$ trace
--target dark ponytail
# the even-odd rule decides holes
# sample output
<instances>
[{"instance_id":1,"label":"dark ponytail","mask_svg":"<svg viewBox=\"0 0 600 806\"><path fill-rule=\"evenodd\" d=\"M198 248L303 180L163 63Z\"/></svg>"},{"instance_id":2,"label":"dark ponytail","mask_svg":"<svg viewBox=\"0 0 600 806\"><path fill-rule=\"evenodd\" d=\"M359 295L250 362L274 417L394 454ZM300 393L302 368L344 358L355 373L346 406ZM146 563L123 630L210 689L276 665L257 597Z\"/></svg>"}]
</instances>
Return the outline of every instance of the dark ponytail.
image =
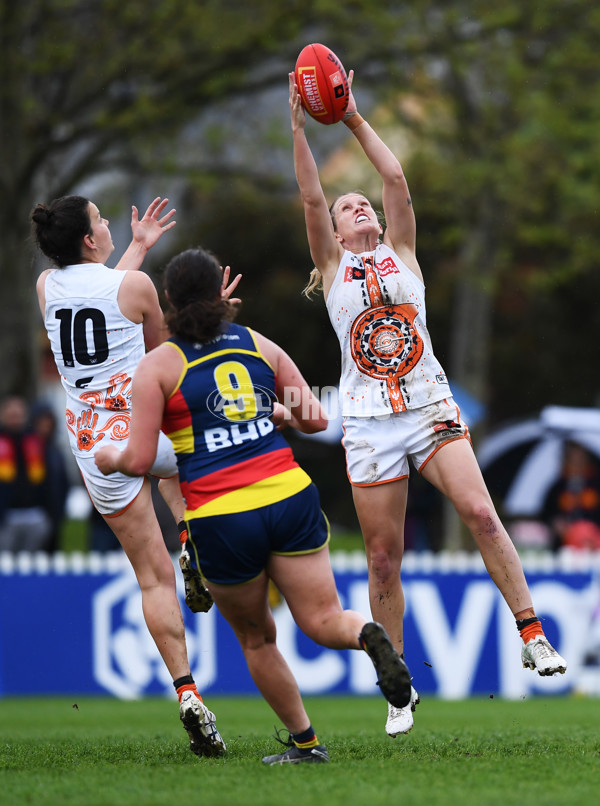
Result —
<instances>
[{"instance_id":1,"label":"dark ponytail","mask_svg":"<svg viewBox=\"0 0 600 806\"><path fill-rule=\"evenodd\" d=\"M53 201L48 205L40 203L35 206L30 215L34 236L40 250L60 268L81 261L82 241L85 235L92 234L91 223L89 213L89 200L81 196L72 195L59 198Z\"/></svg>"}]
</instances>

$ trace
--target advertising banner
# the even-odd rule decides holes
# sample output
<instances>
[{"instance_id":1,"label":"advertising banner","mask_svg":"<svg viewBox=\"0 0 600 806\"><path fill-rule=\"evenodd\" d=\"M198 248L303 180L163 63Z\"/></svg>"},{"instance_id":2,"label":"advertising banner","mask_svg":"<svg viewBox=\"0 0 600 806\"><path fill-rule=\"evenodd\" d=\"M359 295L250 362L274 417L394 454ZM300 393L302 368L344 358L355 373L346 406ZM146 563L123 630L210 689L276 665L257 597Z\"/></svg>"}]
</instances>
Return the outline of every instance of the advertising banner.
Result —
<instances>
[{"instance_id":1,"label":"advertising banner","mask_svg":"<svg viewBox=\"0 0 600 806\"><path fill-rule=\"evenodd\" d=\"M484 569L479 555L415 555L405 557L403 581L406 596L405 655L418 692L449 699L488 695L518 698L533 694L600 693L600 593L598 563L569 559L543 558L525 567L531 593L549 639L570 664L566 675L545 679L521 667L520 640L510 611ZM173 695L171 680L143 621L140 592L134 574L123 555L24 556L0 558L0 696L43 694L110 695L127 700L149 695ZM374 670L364 652L331 650L316 645L299 631L284 603L274 609L279 645L304 694L377 694ZM208 614L192 614L184 604L181 574L176 568L192 673L202 694L241 695L257 693L236 639L214 606ZM367 574L364 555L332 555L336 581L343 606L369 614Z\"/></svg>"}]
</instances>

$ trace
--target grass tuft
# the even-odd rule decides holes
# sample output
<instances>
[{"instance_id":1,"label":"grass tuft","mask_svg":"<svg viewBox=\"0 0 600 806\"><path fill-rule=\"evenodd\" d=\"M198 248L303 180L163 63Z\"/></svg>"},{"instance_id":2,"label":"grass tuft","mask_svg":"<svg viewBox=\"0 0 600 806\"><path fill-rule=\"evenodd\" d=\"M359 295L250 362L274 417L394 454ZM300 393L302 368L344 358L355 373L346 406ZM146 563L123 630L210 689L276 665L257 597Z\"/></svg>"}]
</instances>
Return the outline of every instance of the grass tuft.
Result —
<instances>
[{"instance_id":1,"label":"grass tuft","mask_svg":"<svg viewBox=\"0 0 600 806\"><path fill-rule=\"evenodd\" d=\"M225 759L199 759L188 750L187 738L179 722L176 702L158 699L130 702L107 699L0 699L0 799L8 804L117 806L163 806L174 801L220 806L249 805L272 806L352 806L358 804L381 806L396 802L413 806L446 806L455 802L463 806L508 806L532 802L544 806L576 803L580 806L597 803L600 762L600 700L571 698L535 698L524 701L477 699L450 702L424 698L416 713L415 728L409 735L391 739L384 733L386 706L382 699L341 697L305 698L320 741L328 746L331 764L267 767L261 764L261 756L282 750L274 738L276 719L261 698L212 698L207 702L229 747Z\"/></svg>"}]
</instances>

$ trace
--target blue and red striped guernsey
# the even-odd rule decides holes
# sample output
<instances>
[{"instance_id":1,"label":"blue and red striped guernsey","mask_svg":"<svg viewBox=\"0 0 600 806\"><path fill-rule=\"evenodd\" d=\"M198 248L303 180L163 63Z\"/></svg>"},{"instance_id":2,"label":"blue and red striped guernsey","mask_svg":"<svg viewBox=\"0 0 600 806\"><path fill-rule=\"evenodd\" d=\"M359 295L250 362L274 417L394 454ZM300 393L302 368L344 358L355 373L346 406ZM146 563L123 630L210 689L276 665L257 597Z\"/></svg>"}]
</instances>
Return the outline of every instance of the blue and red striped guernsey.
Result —
<instances>
[{"instance_id":1,"label":"blue and red striped guernsey","mask_svg":"<svg viewBox=\"0 0 600 806\"><path fill-rule=\"evenodd\" d=\"M227 324L222 335L206 344L194 344L178 339L170 339L166 343L179 353L184 362L184 368L175 389L166 403L162 429L172 440L177 457L182 492L186 502L186 519L245 511L272 504L298 492L310 484L310 478L298 465L286 440L275 428L270 418L275 400L275 376L271 366L261 353L251 330L236 324Z\"/></svg>"}]
</instances>

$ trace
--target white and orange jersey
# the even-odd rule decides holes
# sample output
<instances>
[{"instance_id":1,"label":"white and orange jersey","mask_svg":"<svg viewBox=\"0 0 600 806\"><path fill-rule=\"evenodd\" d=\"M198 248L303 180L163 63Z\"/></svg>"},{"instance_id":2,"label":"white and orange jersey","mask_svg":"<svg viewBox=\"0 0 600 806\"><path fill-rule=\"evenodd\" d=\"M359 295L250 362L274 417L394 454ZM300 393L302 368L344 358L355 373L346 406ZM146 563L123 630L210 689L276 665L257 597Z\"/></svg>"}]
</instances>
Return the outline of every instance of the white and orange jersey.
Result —
<instances>
[{"instance_id":1,"label":"white and orange jersey","mask_svg":"<svg viewBox=\"0 0 600 806\"><path fill-rule=\"evenodd\" d=\"M387 244L379 244L374 251L357 255L348 251L344 252L326 302L329 316L340 343L342 362L340 385L340 402L342 416L360 417L377 416L418 408L449 397L451 393L444 370L434 355L426 324L425 301L425 288L422 282Z\"/></svg>"},{"instance_id":2,"label":"white and orange jersey","mask_svg":"<svg viewBox=\"0 0 600 806\"><path fill-rule=\"evenodd\" d=\"M131 385L134 371L145 352L143 326L126 318L120 310L117 299L120 286L127 272L110 269L101 264L88 263L67 266L48 273L45 284L45 323L54 356L67 397L66 420L74 456L90 456L96 445L105 445L109 441L121 443L130 435Z\"/></svg>"}]
</instances>

